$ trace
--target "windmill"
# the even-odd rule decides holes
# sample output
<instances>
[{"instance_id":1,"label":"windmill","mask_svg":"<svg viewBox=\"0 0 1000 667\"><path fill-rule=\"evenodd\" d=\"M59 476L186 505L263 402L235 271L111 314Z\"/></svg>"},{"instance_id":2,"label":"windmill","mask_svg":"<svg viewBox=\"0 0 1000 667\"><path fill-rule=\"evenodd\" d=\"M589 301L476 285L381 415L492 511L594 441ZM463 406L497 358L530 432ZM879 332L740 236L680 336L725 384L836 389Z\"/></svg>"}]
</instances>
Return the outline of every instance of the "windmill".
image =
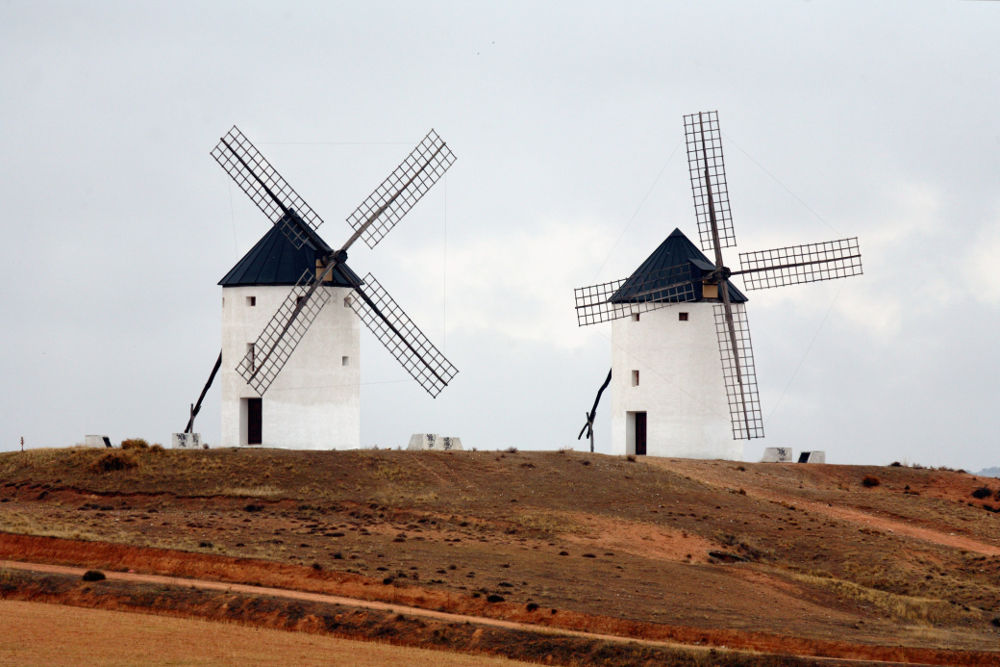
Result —
<instances>
[{"instance_id":1,"label":"windmill","mask_svg":"<svg viewBox=\"0 0 1000 667\"><path fill-rule=\"evenodd\" d=\"M263 444L299 448L359 447L358 318L429 395L435 398L458 372L370 273L361 279L346 263L348 250L359 238L373 249L453 164L455 157L447 145L432 129L386 179L346 218L353 232L337 250L326 244L316 231L323 220L283 178L235 125L210 153L274 226L223 279L223 350L209 380L223 367L223 445ZM191 410L190 431L202 398Z\"/></svg>"},{"instance_id":2,"label":"windmill","mask_svg":"<svg viewBox=\"0 0 1000 667\"><path fill-rule=\"evenodd\" d=\"M741 441L765 436L744 296L732 283L732 276L743 276L746 289L754 290L849 277L863 273L857 237L739 254L741 269L733 271L724 264L722 250L736 245L731 214L717 111L684 115L689 172L701 249L713 256L713 262L676 229L630 277L574 290L579 327L612 321L613 354L612 411L613 452L701 458L741 458ZM596 401L584 427L592 435Z\"/></svg>"}]
</instances>

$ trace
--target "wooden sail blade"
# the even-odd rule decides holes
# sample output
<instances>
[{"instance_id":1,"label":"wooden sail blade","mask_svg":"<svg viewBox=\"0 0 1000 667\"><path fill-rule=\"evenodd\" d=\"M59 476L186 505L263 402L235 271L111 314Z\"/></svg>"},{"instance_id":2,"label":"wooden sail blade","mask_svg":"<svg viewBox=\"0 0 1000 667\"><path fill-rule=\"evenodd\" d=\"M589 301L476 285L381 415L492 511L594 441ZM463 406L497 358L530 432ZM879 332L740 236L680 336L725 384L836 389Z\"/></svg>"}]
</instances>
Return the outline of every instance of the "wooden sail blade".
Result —
<instances>
[{"instance_id":1,"label":"wooden sail blade","mask_svg":"<svg viewBox=\"0 0 1000 667\"><path fill-rule=\"evenodd\" d=\"M375 246L448 170L456 158L445 142L432 129L403 161L362 203L346 220L371 249Z\"/></svg>"},{"instance_id":2,"label":"wooden sail blade","mask_svg":"<svg viewBox=\"0 0 1000 667\"><path fill-rule=\"evenodd\" d=\"M369 273L363 279L364 287L358 286L354 290L359 298L352 299L351 305L362 321L401 365L432 397L436 397L451 381L457 373L457 369L427 338L373 276Z\"/></svg>"},{"instance_id":3,"label":"wooden sail blade","mask_svg":"<svg viewBox=\"0 0 1000 667\"><path fill-rule=\"evenodd\" d=\"M233 126L211 152L212 156L267 217L274 224L282 223L282 230L297 249L305 243L307 235L294 224L287 224L290 213L314 230L324 222L284 179L237 127Z\"/></svg>"},{"instance_id":4,"label":"wooden sail blade","mask_svg":"<svg viewBox=\"0 0 1000 667\"><path fill-rule=\"evenodd\" d=\"M741 270L733 273L742 275L747 289L753 290L844 278L863 274L860 252L857 237L852 237L818 243L799 245L754 252L740 253Z\"/></svg>"},{"instance_id":5,"label":"wooden sail blade","mask_svg":"<svg viewBox=\"0 0 1000 667\"><path fill-rule=\"evenodd\" d=\"M319 313L329 300L332 292L321 284L335 266L331 263L322 276L317 277L315 270L306 270L251 346L238 365L236 370L259 395L263 396L286 363Z\"/></svg>"},{"instance_id":6,"label":"wooden sail blade","mask_svg":"<svg viewBox=\"0 0 1000 667\"><path fill-rule=\"evenodd\" d=\"M642 275L574 289L578 326L585 326L627 317L677 303L694 301L700 297L700 282L694 278L694 272L690 262L649 272Z\"/></svg>"},{"instance_id":7,"label":"wooden sail blade","mask_svg":"<svg viewBox=\"0 0 1000 667\"><path fill-rule=\"evenodd\" d=\"M737 245L732 223L718 115L716 111L684 115L684 121L690 179L701 248L710 254L716 250L716 235L719 250Z\"/></svg>"},{"instance_id":8,"label":"wooden sail blade","mask_svg":"<svg viewBox=\"0 0 1000 667\"><path fill-rule=\"evenodd\" d=\"M737 440L764 437L763 423L757 384L754 360L745 308L740 304L717 303L713 308L724 381L730 414L733 438Z\"/></svg>"}]
</instances>

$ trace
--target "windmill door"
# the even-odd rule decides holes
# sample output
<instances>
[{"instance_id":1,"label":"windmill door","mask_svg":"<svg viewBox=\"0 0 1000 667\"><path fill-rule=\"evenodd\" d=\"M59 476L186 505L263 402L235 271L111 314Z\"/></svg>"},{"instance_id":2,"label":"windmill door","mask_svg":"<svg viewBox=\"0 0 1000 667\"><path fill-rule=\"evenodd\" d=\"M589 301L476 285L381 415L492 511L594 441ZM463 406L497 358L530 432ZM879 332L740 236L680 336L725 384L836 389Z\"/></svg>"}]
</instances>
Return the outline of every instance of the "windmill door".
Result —
<instances>
[{"instance_id":1,"label":"windmill door","mask_svg":"<svg viewBox=\"0 0 1000 667\"><path fill-rule=\"evenodd\" d=\"M258 445L262 444L262 398L247 398L247 445Z\"/></svg>"},{"instance_id":2,"label":"windmill door","mask_svg":"<svg viewBox=\"0 0 1000 667\"><path fill-rule=\"evenodd\" d=\"M635 455L646 455L647 445L647 412L635 412Z\"/></svg>"}]
</instances>

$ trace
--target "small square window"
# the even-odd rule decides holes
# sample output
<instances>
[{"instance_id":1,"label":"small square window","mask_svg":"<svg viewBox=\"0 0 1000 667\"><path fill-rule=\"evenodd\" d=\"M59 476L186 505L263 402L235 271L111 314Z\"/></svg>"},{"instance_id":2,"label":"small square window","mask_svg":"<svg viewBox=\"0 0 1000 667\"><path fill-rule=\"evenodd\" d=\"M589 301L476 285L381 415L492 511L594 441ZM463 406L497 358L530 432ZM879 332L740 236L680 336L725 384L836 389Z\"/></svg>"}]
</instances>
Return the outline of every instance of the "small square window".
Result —
<instances>
[{"instance_id":1,"label":"small square window","mask_svg":"<svg viewBox=\"0 0 1000 667\"><path fill-rule=\"evenodd\" d=\"M346 367L347 366L349 365L349 357L347 356L342 356L342 366Z\"/></svg>"},{"instance_id":2,"label":"small square window","mask_svg":"<svg viewBox=\"0 0 1000 667\"><path fill-rule=\"evenodd\" d=\"M632 370L631 375L631 385L634 387L639 385L639 370Z\"/></svg>"},{"instance_id":3,"label":"small square window","mask_svg":"<svg viewBox=\"0 0 1000 667\"><path fill-rule=\"evenodd\" d=\"M254 296L247 296L246 299L246 305L249 307L255 307L256 305L256 297Z\"/></svg>"},{"instance_id":4,"label":"small square window","mask_svg":"<svg viewBox=\"0 0 1000 667\"><path fill-rule=\"evenodd\" d=\"M344 302L344 308L348 308L352 307L352 301L351 297L345 297Z\"/></svg>"},{"instance_id":5,"label":"small square window","mask_svg":"<svg viewBox=\"0 0 1000 667\"><path fill-rule=\"evenodd\" d=\"M679 311L678 316L679 321L688 321L689 317L689 313L687 312L680 312Z\"/></svg>"},{"instance_id":6,"label":"small square window","mask_svg":"<svg viewBox=\"0 0 1000 667\"><path fill-rule=\"evenodd\" d=\"M303 295L304 296L297 296L296 299L296 306L299 307L303 306L305 304L307 297Z\"/></svg>"},{"instance_id":7,"label":"small square window","mask_svg":"<svg viewBox=\"0 0 1000 667\"><path fill-rule=\"evenodd\" d=\"M632 320L636 322L640 321L640 315L639 313L635 313L633 314L632 315Z\"/></svg>"}]
</instances>

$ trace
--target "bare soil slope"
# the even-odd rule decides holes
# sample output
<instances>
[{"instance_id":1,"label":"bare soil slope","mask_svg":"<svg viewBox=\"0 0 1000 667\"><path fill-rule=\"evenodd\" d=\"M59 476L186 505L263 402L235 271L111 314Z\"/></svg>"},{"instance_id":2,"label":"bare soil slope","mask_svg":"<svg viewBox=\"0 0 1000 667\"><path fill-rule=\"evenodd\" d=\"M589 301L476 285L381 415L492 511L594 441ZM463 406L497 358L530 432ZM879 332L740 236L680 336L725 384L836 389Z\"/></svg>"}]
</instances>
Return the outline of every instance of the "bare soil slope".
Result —
<instances>
[{"instance_id":1,"label":"bare soil slope","mask_svg":"<svg viewBox=\"0 0 1000 667\"><path fill-rule=\"evenodd\" d=\"M840 646L993 651L1000 641L1000 516L995 511L1000 482L963 473L896 467L859 467L626 458L563 452L291 452L274 450L128 451L133 466L111 471L97 462L109 453L101 450L51 450L0 455L0 528L1 557L87 565L100 553L105 565L324 591L542 623L562 623L585 629L759 648L825 646ZM72 548L18 540L17 535L45 535L88 541L74 558ZM168 550L138 554L142 546Z\"/></svg>"}]
</instances>

